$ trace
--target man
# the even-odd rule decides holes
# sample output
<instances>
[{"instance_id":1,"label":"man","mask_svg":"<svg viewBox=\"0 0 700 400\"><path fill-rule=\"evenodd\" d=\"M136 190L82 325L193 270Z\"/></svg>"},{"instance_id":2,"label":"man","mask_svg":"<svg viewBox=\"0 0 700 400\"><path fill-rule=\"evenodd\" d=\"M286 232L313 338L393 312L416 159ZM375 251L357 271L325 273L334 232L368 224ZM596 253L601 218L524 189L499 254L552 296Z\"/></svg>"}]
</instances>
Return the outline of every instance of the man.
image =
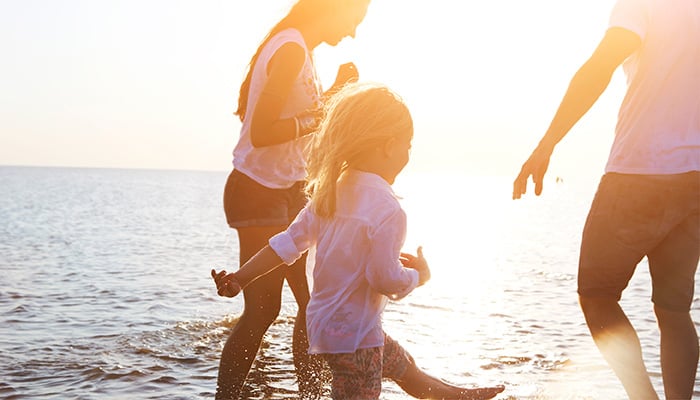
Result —
<instances>
[{"instance_id":1,"label":"man","mask_svg":"<svg viewBox=\"0 0 700 400\"><path fill-rule=\"evenodd\" d=\"M628 89L619 112L615 138L607 164L583 231L579 262L578 291L583 312L594 341L632 399L658 399L647 373L636 332L618 303L638 263L647 256L653 287L652 299L661 335L661 365L666 399L691 399L698 363L698 337L689 312L694 293L694 279L700 252L700 0L618 0L611 15L609 28L594 52L576 73L547 131L522 168L514 183L513 199L519 199L526 191L528 178L532 175L536 196L541 193L545 174L554 147L592 106L607 87L613 73L623 62L628 78Z\"/></svg>"}]
</instances>

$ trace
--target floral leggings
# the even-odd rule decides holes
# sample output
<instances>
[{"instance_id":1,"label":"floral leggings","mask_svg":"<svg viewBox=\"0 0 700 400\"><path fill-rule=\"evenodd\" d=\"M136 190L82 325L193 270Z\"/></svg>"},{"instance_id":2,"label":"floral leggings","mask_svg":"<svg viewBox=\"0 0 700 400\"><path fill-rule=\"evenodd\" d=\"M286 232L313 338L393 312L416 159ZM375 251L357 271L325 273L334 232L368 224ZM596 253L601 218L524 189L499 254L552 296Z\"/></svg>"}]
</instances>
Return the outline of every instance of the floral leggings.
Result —
<instances>
[{"instance_id":1,"label":"floral leggings","mask_svg":"<svg viewBox=\"0 0 700 400\"><path fill-rule=\"evenodd\" d=\"M332 373L332 399L359 400L379 399L381 392L381 384L382 378L398 379L402 377L408 368L414 361L410 354L395 341L385 333L384 346L379 347L359 349L353 353L322 354L324 358L328 363Z\"/></svg>"}]
</instances>

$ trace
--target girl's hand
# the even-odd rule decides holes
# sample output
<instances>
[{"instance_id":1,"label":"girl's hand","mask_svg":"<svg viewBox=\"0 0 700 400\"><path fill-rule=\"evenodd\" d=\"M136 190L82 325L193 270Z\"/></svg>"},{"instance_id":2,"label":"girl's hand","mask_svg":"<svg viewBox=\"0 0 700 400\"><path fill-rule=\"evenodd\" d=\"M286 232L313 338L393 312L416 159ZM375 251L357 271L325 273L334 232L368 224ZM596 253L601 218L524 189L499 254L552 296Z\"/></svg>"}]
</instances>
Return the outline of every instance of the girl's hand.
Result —
<instances>
[{"instance_id":1,"label":"girl's hand","mask_svg":"<svg viewBox=\"0 0 700 400\"><path fill-rule=\"evenodd\" d=\"M234 297L239 294L242 290L240 284L236 278L234 273L230 273L222 278L221 284L218 289L218 295L226 297Z\"/></svg>"},{"instance_id":2,"label":"girl's hand","mask_svg":"<svg viewBox=\"0 0 700 400\"><path fill-rule=\"evenodd\" d=\"M417 256L412 255L408 253L400 253L400 261L404 267L414 269L418 271L419 275L419 286L423 285L429 280L431 275L429 267L427 262L423 255L422 246L417 247Z\"/></svg>"},{"instance_id":3,"label":"girl's hand","mask_svg":"<svg viewBox=\"0 0 700 400\"><path fill-rule=\"evenodd\" d=\"M211 271L211 275L217 287L217 291L219 287L219 283L223 277L227 274L225 270L221 270L221 271L217 273L214 268Z\"/></svg>"},{"instance_id":4,"label":"girl's hand","mask_svg":"<svg viewBox=\"0 0 700 400\"><path fill-rule=\"evenodd\" d=\"M227 274L225 270L217 273L213 268L210 273L216 284L217 288L217 292L219 296L228 297L234 297L240 293L242 289L239 283L236 278L234 273Z\"/></svg>"}]
</instances>

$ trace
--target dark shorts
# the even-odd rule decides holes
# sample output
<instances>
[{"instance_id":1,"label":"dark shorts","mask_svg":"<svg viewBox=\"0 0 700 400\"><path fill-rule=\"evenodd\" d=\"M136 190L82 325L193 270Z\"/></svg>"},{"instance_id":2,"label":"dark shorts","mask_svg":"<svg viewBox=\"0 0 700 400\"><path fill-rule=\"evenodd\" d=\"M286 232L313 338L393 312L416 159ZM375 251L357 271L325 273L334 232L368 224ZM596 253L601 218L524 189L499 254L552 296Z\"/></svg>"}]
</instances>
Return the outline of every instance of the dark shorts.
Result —
<instances>
[{"instance_id":1,"label":"dark shorts","mask_svg":"<svg viewBox=\"0 0 700 400\"><path fill-rule=\"evenodd\" d=\"M233 170L227 179L223 199L224 209L228 224L231 228L275 226L288 226L305 205L307 201L304 191L304 182L297 182L289 189L272 189L264 186L237 170Z\"/></svg>"},{"instance_id":2,"label":"dark shorts","mask_svg":"<svg viewBox=\"0 0 700 400\"><path fill-rule=\"evenodd\" d=\"M655 305L674 311L689 311L693 299L695 283L694 279L700 257L700 171L675 175L634 175L610 173L603 176L594 199L584 228L579 263L578 292L581 296L594 297L613 297L619 300L634 272L636 265L646 256L648 260L652 284L652 299Z\"/></svg>"},{"instance_id":3,"label":"dark shorts","mask_svg":"<svg viewBox=\"0 0 700 400\"><path fill-rule=\"evenodd\" d=\"M414 362L410 354L394 340L385 334L384 347L379 347L359 349L354 353L322 354L331 370L333 376L332 385L332 399L378 399L381 393L381 384L382 378L397 380L403 376L410 364Z\"/></svg>"}]
</instances>

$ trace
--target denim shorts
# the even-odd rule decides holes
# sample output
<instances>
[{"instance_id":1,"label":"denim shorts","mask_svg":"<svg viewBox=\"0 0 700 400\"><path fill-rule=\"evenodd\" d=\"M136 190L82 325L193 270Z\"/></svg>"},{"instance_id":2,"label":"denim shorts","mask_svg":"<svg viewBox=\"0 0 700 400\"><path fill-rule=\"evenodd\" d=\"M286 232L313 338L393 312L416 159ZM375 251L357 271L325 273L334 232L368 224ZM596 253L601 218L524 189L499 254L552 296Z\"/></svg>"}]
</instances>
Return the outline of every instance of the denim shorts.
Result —
<instances>
[{"instance_id":1,"label":"denim shorts","mask_svg":"<svg viewBox=\"0 0 700 400\"><path fill-rule=\"evenodd\" d=\"M409 366L414 362L412 356L397 342L385 334L384 346L380 347L358 349L353 353L323 354L332 372L333 377L332 384L332 399L379 399L381 391L381 384L382 378L397 380L403 376Z\"/></svg>"},{"instance_id":2,"label":"denim shorts","mask_svg":"<svg viewBox=\"0 0 700 400\"><path fill-rule=\"evenodd\" d=\"M285 189L274 189L264 186L241 172L234 169L230 174L225 185L223 200L224 209L228 225L233 228L250 227L281 226L288 226L305 205L307 200L304 190L304 182L296 182L292 187Z\"/></svg>"},{"instance_id":3,"label":"denim shorts","mask_svg":"<svg viewBox=\"0 0 700 400\"><path fill-rule=\"evenodd\" d=\"M689 311L693 299L695 282L695 275L700 257L700 171L671 175L638 175L607 173L602 177L584 228L579 261L578 292L581 296L594 297L613 297L619 300L622 292L628 284L638 263L646 256L648 260L652 284L652 300L657 306L674 311Z\"/></svg>"}]
</instances>

